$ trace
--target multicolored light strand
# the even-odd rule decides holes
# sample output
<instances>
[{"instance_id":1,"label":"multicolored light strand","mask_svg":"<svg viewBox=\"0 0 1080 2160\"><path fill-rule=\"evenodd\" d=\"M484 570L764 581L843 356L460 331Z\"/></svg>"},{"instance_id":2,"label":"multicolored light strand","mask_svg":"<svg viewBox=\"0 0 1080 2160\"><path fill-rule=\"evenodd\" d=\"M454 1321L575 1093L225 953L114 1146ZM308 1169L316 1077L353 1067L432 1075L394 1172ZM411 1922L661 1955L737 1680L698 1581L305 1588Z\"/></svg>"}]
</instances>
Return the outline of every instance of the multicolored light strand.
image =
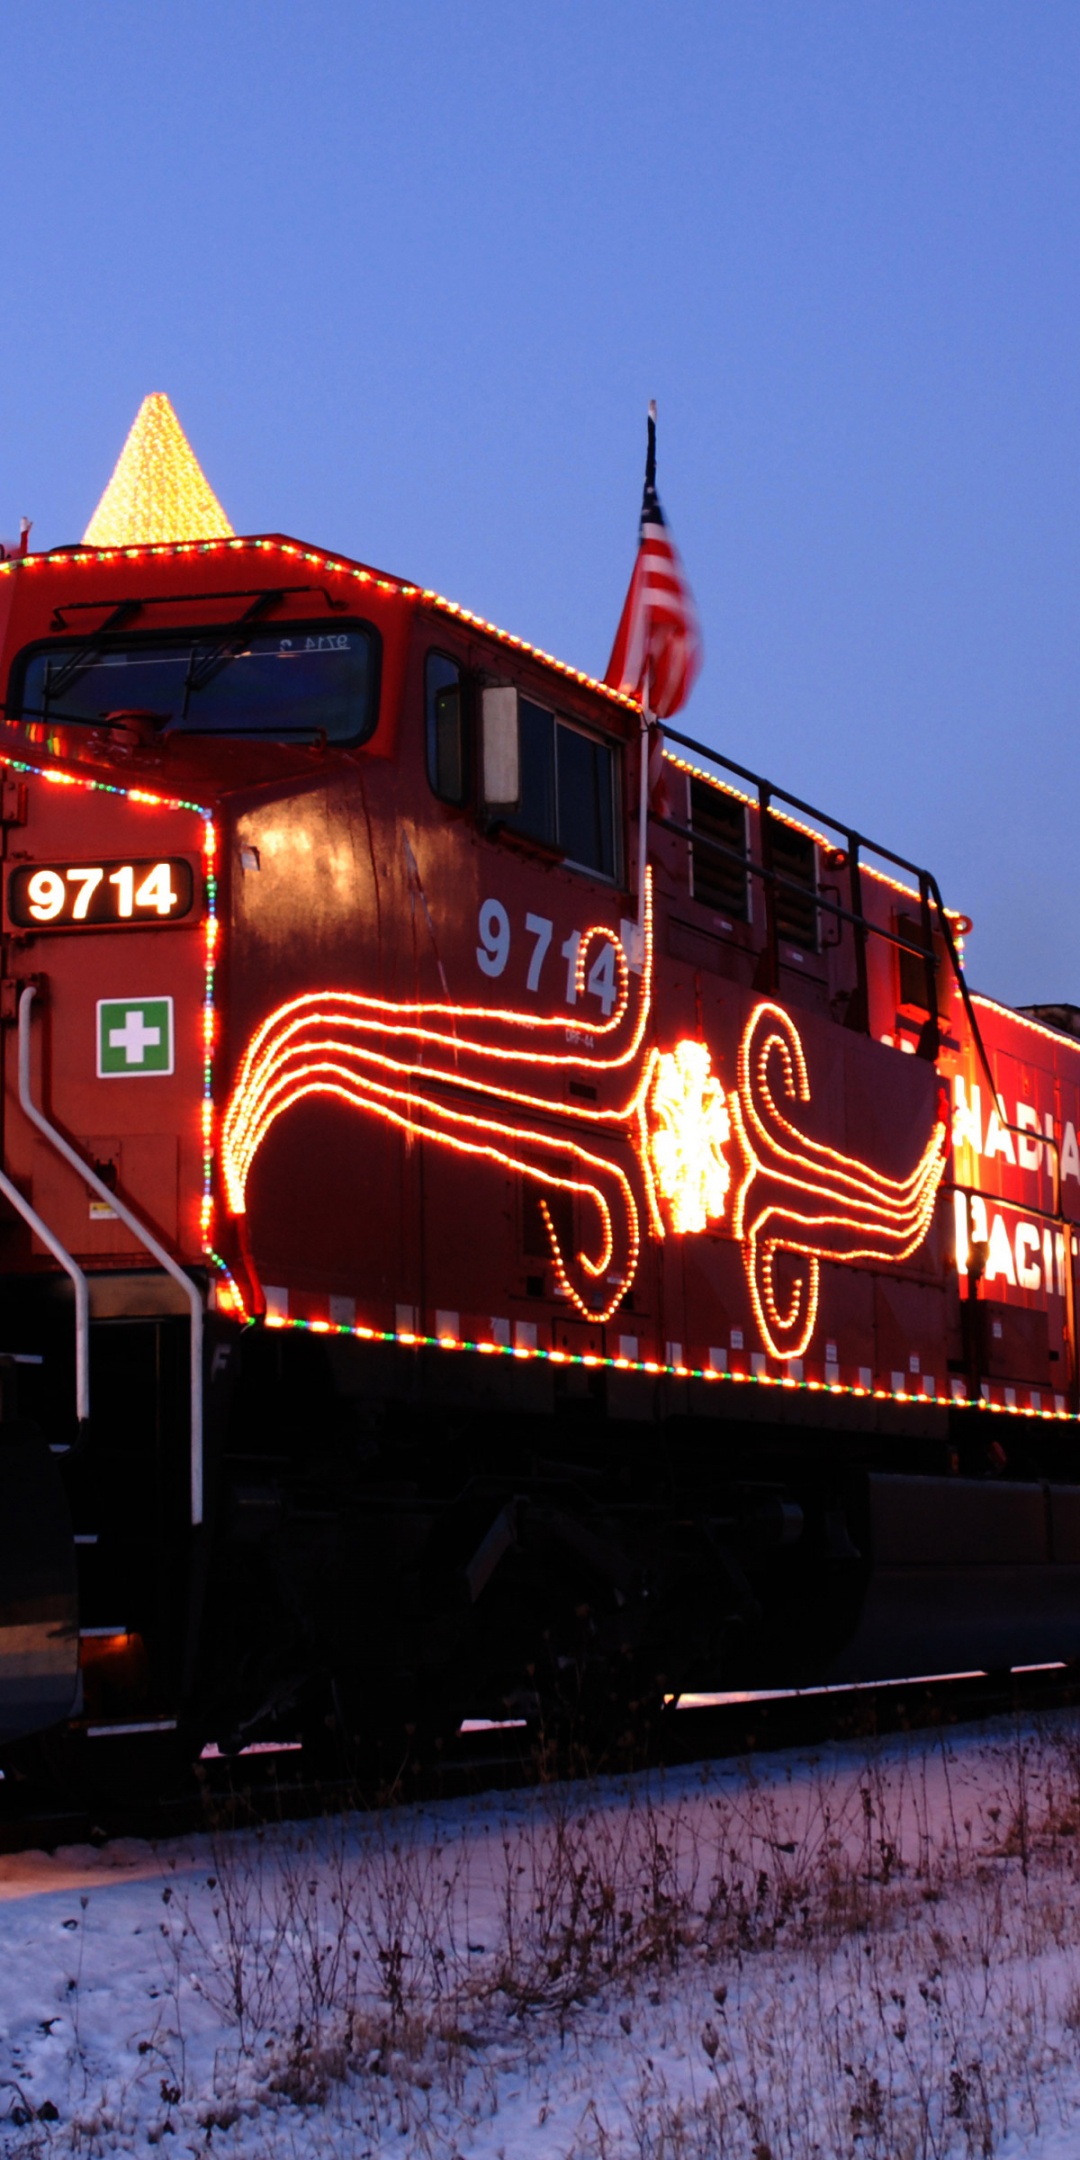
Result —
<instances>
[{"instance_id":1,"label":"multicolored light strand","mask_svg":"<svg viewBox=\"0 0 1080 2160\"><path fill-rule=\"evenodd\" d=\"M992 1415L1080 1425L1080 1413L1068 1410L1057 1395L1054 1408L994 1400L986 1393L970 1398L959 1380L953 1380L948 1398L909 1390L753 1370L747 1372L590 1351L577 1352L424 1332L420 1329L391 1329L267 1312L264 1325L275 1330L293 1330L415 1350L466 1353L523 1363L537 1362L559 1368L628 1372L655 1379L705 1383L719 1390L744 1388L820 1395L928 1409L967 1409ZM241 1292L222 1259L214 1257L226 1280L219 1297L240 1321L251 1324Z\"/></svg>"}]
</instances>

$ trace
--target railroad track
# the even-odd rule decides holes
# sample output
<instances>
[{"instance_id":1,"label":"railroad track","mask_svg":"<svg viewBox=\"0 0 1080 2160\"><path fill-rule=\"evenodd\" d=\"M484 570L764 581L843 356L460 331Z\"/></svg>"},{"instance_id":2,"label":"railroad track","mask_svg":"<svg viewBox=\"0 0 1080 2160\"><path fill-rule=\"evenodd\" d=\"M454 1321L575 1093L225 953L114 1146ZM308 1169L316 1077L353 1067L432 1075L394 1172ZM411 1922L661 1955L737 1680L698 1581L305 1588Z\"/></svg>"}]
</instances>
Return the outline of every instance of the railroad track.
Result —
<instances>
[{"instance_id":1,"label":"railroad track","mask_svg":"<svg viewBox=\"0 0 1080 2160\"><path fill-rule=\"evenodd\" d=\"M552 1756L529 1727L483 1725L465 1729L419 1771L409 1768L382 1789L346 1774L314 1775L302 1749L292 1744L229 1756L211 1754L187 1770L174 1764L158 1780L144 1751L138 1789L125 1792L114 1760L110 1790L87 1790L75 1798L37 1793L28 1778L6 1774L0 1786L0 1855L86 1843L101 1845L122 1837L159 1839L222 1828L237 1828L412 1801L461 1797L489 1790L525 1789L552 1777ZM690 1699L668 1707L654 1728L649 1745L618 1760L590 1760L585 1745L571 1746L563 1767L569 1776L666 1766L941 1728L1010 1715L1032 1717L1080 1705L1080 1669L1072 1666L905 1681L856 1688Z\"/></svg>"}]
</instances>

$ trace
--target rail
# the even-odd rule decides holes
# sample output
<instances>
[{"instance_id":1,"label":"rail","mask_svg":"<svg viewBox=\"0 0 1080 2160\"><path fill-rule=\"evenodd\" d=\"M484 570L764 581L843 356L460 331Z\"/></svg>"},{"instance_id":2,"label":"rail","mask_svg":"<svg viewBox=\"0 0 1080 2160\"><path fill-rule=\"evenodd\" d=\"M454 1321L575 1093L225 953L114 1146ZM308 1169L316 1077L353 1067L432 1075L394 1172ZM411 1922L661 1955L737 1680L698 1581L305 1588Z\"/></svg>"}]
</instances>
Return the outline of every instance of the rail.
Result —
<instances>
[{"instance_id":1,"label":"rail","mask_svg":"<svg viewBox=\"0 0 1080 2160\"><path fill-rule=\"evenodd\" d=\"M944 918L944 906L932 874L883 844L870 839L736 761L667 725L664 740L677 743L753 788L759 815L760 862L671 819L653 817L655 822L715 854L741 864L747 874L760 880L765 890L768 964L773 988L777 987L779 961L775 895L786 891L806 899L806 887L777 869L770 858L770 821L778 804L834 835L841 845L833 848L835 870L847 869L850 906L829 900L819 889L813 895L816 910L852 927L855 933L856 1001L850 1024L868 1030L869 1010L866 945L871 934L921 959L925 970L928 1019L919 1046L920 1054L934 1060L938 1047L937 957L933 944L933 907ZM916 881L923 943L917 947L911 939L866 917L862 902L862 874L867 854ZM955 958L955 942L949 939Z\"/></svg>"},{"instance_id":2,"label":"rail","mask_svg":"<svg viewBox=\"0 0 1080 2160\"><path fill-rule=\"evenodd\" d=\"M718 857L740 864L747 875L758 878L765 887L769 968L773 988L778 984L778 933L775 904L776 891L789 891L806 899L807 887L778 871L769 859L770 819L776 802L843 840L831 868L848 870L850 907L828 900L819 889L813 895L814 908L853 928L855 934L856 1006L847 1024L869 1029L866 945L871 935L923 959L926 976L927 1018L918 1047L920 1055L936 1062L940 1046L937 962L933 941L936 922L960 996L974 1048L1003 1128L1026 1143L1032 1134L1009 1121L989 1058L957 948L953 925L933 874L884 845L861 834L732 759L666 724L664 737L739 778L755 791L762 858L760 862L704 833L652 812L652 822ZM923 946L866 917L862 904L861 877L866 852L917 882ZM1063 1233L1067 1258L1065 1333L1072 1407L1080 1411L1080 1368L1074 1268L1077 1248L1076 1227L1064 1212L1061 1185L1060 1142L1052 1135L1042 1135L1053 1164L1053 1220Z\"/></svg>"}]
</instances>

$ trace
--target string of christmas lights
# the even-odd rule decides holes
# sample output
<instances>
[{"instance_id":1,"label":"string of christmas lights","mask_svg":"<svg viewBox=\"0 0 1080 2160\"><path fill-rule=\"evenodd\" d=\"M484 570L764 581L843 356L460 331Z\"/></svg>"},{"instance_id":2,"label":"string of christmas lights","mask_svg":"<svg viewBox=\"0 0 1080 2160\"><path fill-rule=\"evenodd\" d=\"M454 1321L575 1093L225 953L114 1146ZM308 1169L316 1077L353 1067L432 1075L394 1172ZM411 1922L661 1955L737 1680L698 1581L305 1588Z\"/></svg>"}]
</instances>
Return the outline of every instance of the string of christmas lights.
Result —
<instances>
[{"instance_id":1,"label":"string of christmas lights","mask_svg":"<svg viewBox=\"0 0 1080 2160\"><path fill-rule=\"evenodd\" d=\"M961 1381L953 1379L948 1398L908 1390L754 1370L746 1372L592 1351L581 1352L443 1334L431 1335L418 1328L401 1329L302 1317L275 1311L266 1313L264 1325L273 1329L291 1329L413 1349L460 1353L596 1371L618 1371L683 1382L704 1382L721 1392L742 1388L818 1394L848 1399L934 1408L963 1408L994 1415L1080 1425L1080 1414L1067 1410L1063 1398L1056 1395L1052 1409L1040 1400L1026 1405L992 1399L988 1382L979 1396L969 1397ZM223 1259L213 1256L224 1278L218 1300L242 1322L251 1324L242 1294Z\"/></svg>"},{"instance_id":2,"label":"string of christmas lights","mask_svg":"<svg viewBox=\"0 0 1080 2160\"><path fill-rule=\"evenodd\" d=\"M566 1014L544 1015L515 1010L418 1001L401 1003L351 992L312 993L287 1001L259 1025L245 1051L222 1121L221 1160L227 1203L234 1217L244 1216L250 1168L268 1132L283 1113L310 1094L335 1097L416 1137L426 1137L454 1151L494 1161L547 1189L570 1191L595 1207L600 1227L599 1252L590 1252L583 1240L572 1257L563 1252L549 1206L540 1198L559 1291L588 1319L608 1319L635 1279L640 1246L639 1214L630 1180L620 1165L537 1123L516 1122L463 1105L460 1096L493 1098L535 1120L570 1119L575 1127L627 1136L638 1100L612 1110L564 1103L485 1075L484 1064L519 1065L556 1074L571 1070L614 1073L628 1066L639 1052L652 1001L652 875L646 890L644 957L636 1012L627 1041L607 1057L536 1048L537 1039L566 1031ZM579 996L584 990L590 949L600 940L611 945L619 988L610 1019L589 1031L602 1042L618 1034L629 1011L631 975L621 941L615 932L600 924L583 933L576 956L575 981ZM571 1156L583 1175L568 1176L544 1157ZM412 1055L392 1055L380 1046L388 1040L411 1047ZM509 1033L511 1042L485 1039L478 1028ZM589 1279L586 1295L573 1278L574 1265ZM599 1301L594 1287L602 1276L609 1277ZM430 1055L441 1051L449 1062L432 1064ZM441 1020L454 1022L452 1031L428 1023ZM618 1251L619 1265L613 1281L609 1272ZM617 1233L611 1202L620 1211Z\"/></svg>"},{"instance_id":3,"label":"string of christmas lights","mask_svg":"<svg viewBox=\"0 0 1080 2160\"><path fill-rule=\"evenodd\" d=\"M732 1207L732 1231L743 1241L748 1285L763 1341L776 1358L802 1357L816 1325L821 1260L904 1260L922 1243L929 1227L947 1160L948 1121L939 1115L917 1164L906 1178L897 1180L802 1133L776 1103L770 1068L775 1060L787 1098L806 1103L811 1095L802 1041L793 1020L781 1007L766 1000L753 1011L740 1043L737 1087L730 1098L732 1118L744 1164ZM803 1255L809 1266L796 1277L786 1309L779 1304L774 1265L779 1251Z\"/></svg>"}]
</instances>

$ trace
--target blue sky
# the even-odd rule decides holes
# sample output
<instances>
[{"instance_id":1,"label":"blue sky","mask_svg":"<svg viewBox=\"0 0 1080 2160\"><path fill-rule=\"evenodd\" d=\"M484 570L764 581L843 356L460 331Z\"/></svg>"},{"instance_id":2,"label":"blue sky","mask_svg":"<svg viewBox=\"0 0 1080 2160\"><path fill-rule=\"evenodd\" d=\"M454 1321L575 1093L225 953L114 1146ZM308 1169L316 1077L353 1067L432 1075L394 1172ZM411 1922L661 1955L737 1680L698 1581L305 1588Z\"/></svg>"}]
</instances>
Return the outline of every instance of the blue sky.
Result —
<instances>
[{"instance_id":1,"label":"blue sky","mask_svg":"<svg viewBox=\"0 0 1080 2160\"><path fill-rule=\"evenodd\" d=\"M752 0L643 6L635 0L395 0L154 0L7 9L0 24L5 362L0 380L0 531L31 513L39 546L80 537L144 392L167 389L236 528L285 530L427 582L579 665L602 673L632 562L649 395L660 400L660 491L697 595L708 655L686 727L936 870L948 898L975 917L969 971L979 986L1016 1001L1080 996L1077 846L1080 514L1080 13L1073 0Z\"/></svg>"}]
</instances>

